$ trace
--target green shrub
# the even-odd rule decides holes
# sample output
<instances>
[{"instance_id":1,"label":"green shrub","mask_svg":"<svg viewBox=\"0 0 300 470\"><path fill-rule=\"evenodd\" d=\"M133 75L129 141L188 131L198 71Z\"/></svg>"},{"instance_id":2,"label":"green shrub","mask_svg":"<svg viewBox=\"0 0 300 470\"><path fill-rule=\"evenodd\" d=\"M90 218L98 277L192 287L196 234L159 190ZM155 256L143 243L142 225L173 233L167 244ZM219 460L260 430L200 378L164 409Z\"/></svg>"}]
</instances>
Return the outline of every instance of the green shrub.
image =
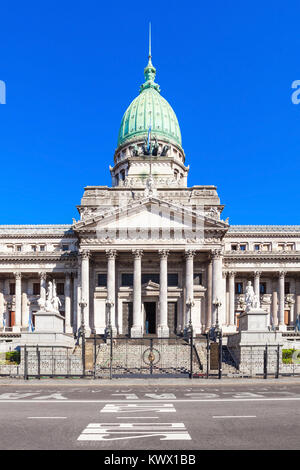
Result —
<instances>
[{"instance_id":1,"label":"green shrub","mask_svg":"<svg viewBox=\"0 0 300 470\"><path fill-rule=\"evenodd\" d=\"M282 352L282 359L283 363L290 364L292 363L292 356L295 351L295 349L283 349Z\"/></svg>"},{"instance_id":2,"label":"green shrub","mask_svg":"<svg viewBox=\"0 0 300 470\"><path fill-rule=\"evenodd\" d=\"M20 362L20 351L17 351L16 350L12 351L6 352L6 360L10 362L13 362L19 364Z\"/></svg>"}]
</instances>

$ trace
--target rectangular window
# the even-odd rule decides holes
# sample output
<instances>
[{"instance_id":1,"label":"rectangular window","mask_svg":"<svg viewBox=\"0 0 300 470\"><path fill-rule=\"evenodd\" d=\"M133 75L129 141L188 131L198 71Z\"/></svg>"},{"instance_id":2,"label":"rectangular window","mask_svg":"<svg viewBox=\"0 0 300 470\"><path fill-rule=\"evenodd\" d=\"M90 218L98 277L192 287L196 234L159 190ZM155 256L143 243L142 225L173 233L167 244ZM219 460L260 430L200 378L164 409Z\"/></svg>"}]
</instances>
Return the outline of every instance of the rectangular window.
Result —
<instances>
[{"instance_id":1,"label":"rectangular window","mask_svg":"<svg viewBox=\"0 0 300 470\"><path fill-rule=\"evenodd\" d=\"M237 249L237 245L235 244L233 245L231 245L231 249L232 251L236 251Z\"/></svg>"},{"instance_id":2,"label":"rectangular window","mask_svg":"<svg viewBox=\"0 0 300 470\"><path fill-rule=\"evenodd\" d=\"M9 289L10 295L15 295L15 283L10 283L9 285Z\"/></svg>"},{"instance_id":3,"label":"rectangular window","mask_svg":"<svg viewBox=\"0 0 300 470\"><path fill-rule=\"evenodd\" d=\"M178 285L178 273L168 273L168 286L171 287L177 287Z\"/></svg>"},{"instance_id":4,"label":"rectangular window","mask_svg":"<svg viewBox=\"0 0 300 470\"><path fill-rule=\"evenodd\" d=\"M69 249L69 245L65 244L62 245L62 250L64 251L68 251Z\"/></svg>"},{"instance_id":5,"label":"rectangular window","mask_svg":"<svg viewBox=\"0 0 300 470\"><path fill-rule=\"evenodd\" d=\"M266 289L267 291L266 287L266 283L265 282L261 282L263 283L260 283L260 293L261 295L266 294Z\"/></svg>"},{"instance_id":6,"label":"rectangular window","mask_svg":"<svg viewBox=\"0 0 300 470\"><path fill-rule=\"evenodd\" d=\"M194 285L202 285L202 273L194 273Z\"/></svg>"},{"instance_id":7,"label":"rectangular window","mask_svg":"<svg viewBox=\"0 0 300 470\"><path fill-rule=\"evenodd\" d=\"M98 274L98 287L107 287L107 274L105 273L102 273Z\"/></svg>"},{"instance_id":8,"label":"rectangular window","mask_svg":"<svg viewBox=\"0 0 300 470\"><path fill-rule=\"evenodd\" d=\"M57 295L64 295L64 283L57 283Z\"/></svg>"},{"instance_id":9,"label":"rectangular window","mask_svg":"<svg viewBox=\"0 0 300 470\"><path fill-rule=\"evenodd\" d=\"M133 273L122 273L121 280L121 285L124 287L132 287L133 285Z\"/></svg>"},{"instance_id":10,"label":"rectangular window","mask_svg":"<svg viewBox=\"0 0 300 470\"><path fill-rule=\"evenodd\" d=\"M259 244L255 244L254 246L254 250L257 251L261 250L260 249L260 245Z\"/></svg>"},{"instance_id":11,"label":"rectangular window","mask_svg":"<svg viewBox=\"0 0 300 470\"><path fill-rule=\"evenodd\" d=\"M242 251L246 251L246 245L240 245L240 250Z\"/></svg>"},{"instance_id":12,"label":"rectangular window","mask_svg":"<svg viewBox=\"0 0 300 470\"><path fill-rule=\"evenodd\" d=\"M243 283L241 282L236 282L235 285L235 294L243 294Z\"/></svg>"},{"instance_id":13,"label":"rectangular window","mask_svg":"<svg viewBox=\"0 0 300 470\"><path fill-rule=\"evenodd\" d=\"M160 280L160 276L159 273L145 273L143 274L142 275L142 284L143 284L147 283L151 281L155 283L159 284Z\"/></svg>"},{"instance_id":14,"label":"rectangular window","mask_svg":"<svg viewBox=\"0 0 300 470\"><path fill-rule=\"evenodd\" d=\"M43 252L45 251L45 246L43 245L40 246L40 251Z\"/></svg>"},{"instance_id":15,"label":"rectangular window","mask_svg":"<svg viewBox=\"0 0 300 470\"><path fill-rule=\"evenodd\" d=\"M22 248L21 245L17 245L16 247L16 251L19 252L21 252Z\"/></svg>"},{"instance_id":16,"label":"rectangular window","mask_svg":"<svg viewBox=\"0 0 300 470\"><path fill-rule=\"evenodd\" d=\"M284 288L285 294L290 294L290 284L289 282L285 282L285 284Z\"/></svg>"},{"instance_id":17,"label":"rectangular window","mask_svg":"<svg viewBox=\"0 0 300 470\"><path fill-rule=\"evenodd\" d=\"M33 295L40 295L40 283L33 283Z\"/></svg>"},{"instance_id":18,"label":"rectangular window","mask_svg":"<svg viewBox=\"0 0 300 470\"><path fill-rule=\"evenodd\" d=\"M31 249L33 252L36 252L37 248L34 244L33 246L32 244Z\"/></svg>"}]
</instances>

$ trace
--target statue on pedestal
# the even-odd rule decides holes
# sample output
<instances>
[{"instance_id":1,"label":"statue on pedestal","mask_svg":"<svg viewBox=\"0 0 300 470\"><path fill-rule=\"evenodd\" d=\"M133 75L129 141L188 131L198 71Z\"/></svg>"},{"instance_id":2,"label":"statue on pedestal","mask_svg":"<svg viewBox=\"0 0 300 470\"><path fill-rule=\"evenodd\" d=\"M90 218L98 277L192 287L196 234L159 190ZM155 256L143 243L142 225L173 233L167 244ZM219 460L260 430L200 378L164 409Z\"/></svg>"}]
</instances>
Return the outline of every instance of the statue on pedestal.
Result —
<instances>
[{"instance_id":1,"label":"statue on pedestal","mask_svg":"<svg viewBox=\"0 0 300 470\"><path fill-rule=\"evenodd\" d=\"M245 293L246 312L254 308L258 308L258 300L257 296L254 291L251 281L248 281Z\"/></svg>"},{"instance_id":2,"label":"statue on pedestal","mask_svg":"<svg viewBox=\"0 0 300 470\"><path fill-rule=\"evenodd\" d=\"M41 311L48 312L55 312L59 313L59 307L61 306L61 302L58 296L57 297L56 287L56 283L54 279L53 282L49 280L48 284L46 296L46 300L45 301L42 297L38 300L38 304L40 308Z\"/></svg>"}]
</instances>

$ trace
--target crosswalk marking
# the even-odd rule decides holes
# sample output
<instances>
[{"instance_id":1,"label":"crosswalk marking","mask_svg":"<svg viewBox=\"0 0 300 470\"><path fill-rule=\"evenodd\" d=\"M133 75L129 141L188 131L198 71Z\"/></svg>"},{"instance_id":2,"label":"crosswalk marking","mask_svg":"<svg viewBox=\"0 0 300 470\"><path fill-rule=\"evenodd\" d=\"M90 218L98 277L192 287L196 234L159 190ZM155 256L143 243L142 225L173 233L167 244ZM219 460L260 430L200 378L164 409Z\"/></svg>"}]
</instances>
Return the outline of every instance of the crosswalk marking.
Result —
<instances>
[{"instance_id":1,"label":"crosswalk marking","mask_svg":"<svg viewBox=\"0 0 300 470\"><path fill-rule=\"evenodd\" d=\"M129 439L137 439L153 437L157 437L161 440L191 440L191 436L186 429L184 423L90 423L83 431L78 438L79 441L111 441Z\"/></svg>"},{"instance_id":2,"label":"crosswalk marking","mask_svg":"<svg viewBox=\"0 0 300 470\"><path fill-rule=\"evenodd\" d=\"M140 412L159 413L165 413L176 412L173 404L166 403L158 404L160 405L146 404L127 403L125 404L106 404L100 412L103 413L136 413Z\"/></svg>"}]
</instances>

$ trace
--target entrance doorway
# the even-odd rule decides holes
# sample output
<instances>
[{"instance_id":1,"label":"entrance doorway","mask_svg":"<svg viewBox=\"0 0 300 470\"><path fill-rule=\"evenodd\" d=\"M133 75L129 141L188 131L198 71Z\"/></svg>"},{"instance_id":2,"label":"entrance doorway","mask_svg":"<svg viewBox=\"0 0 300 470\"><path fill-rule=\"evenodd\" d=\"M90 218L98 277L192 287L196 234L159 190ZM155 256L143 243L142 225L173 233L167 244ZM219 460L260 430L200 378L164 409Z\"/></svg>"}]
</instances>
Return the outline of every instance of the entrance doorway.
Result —
<instances>
[{"instance_id":1,"label":"entrance doorway","mask_svg":"<svg viewBox=\"0 0 300 470\"><path fill-rule=\"evenodd\" d=\"M285 310L284 313L284 323L285 325L289 325L290 323L290 310Z\"/></svg>"},{"instance_id":2,"label":"entrance doorway","mask_svg":"<svg viewBox=\"0 0 300 470\"><path fill-rule=\"evenodd\" d=\"M144 302L145 316L145 334L155 334L156 332L156 303L154 302Z\"/></svg>"}]
</instances>

